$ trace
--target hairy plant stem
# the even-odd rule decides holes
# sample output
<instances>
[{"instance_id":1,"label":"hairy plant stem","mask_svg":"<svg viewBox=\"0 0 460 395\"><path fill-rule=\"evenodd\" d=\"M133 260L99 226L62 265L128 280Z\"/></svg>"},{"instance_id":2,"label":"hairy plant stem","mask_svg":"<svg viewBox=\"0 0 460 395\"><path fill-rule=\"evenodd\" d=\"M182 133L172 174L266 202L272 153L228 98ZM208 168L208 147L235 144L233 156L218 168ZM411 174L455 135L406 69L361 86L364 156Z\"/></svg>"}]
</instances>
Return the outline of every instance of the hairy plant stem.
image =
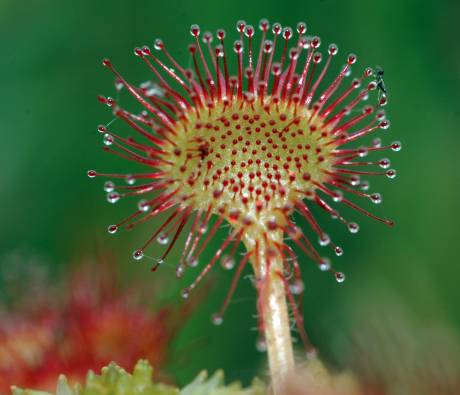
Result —
<instances>
[{"instance_id":1,"label":"hairy plant stem","mask_svg":"<svg viewBox=\"0 0 460 395\"><path fill-rule=\"evenodd\" d=\"M270 247L258 245L259 249L257 254L254 254L251 259L258 282L258 309L262 323L268 357L269 367L274 395L282 395L286 380L293 372L295 367L290 325L286 295L285 285L279 274L284 271L282 258L277 254L269 256ZM283 235L281 234L276 238L280 240L271 240L274 242L282 242Z\"/></svg>"},{"instance_id":2,"label":"hairy plant stem","mask_svg":"<svg viewBox=\"0 0 460 395\"><path fill-rule=\"evenodd\" d=\"M271 273L268 283L268 290L267 299L263 306L264 326L265 337L273 388L273 393L276 395L281 394L282 389L287 376L293 372L294 366L294 360L289 318L286 301L285 289L282 280L275 274Z\"/></svg>"}]
</instances>

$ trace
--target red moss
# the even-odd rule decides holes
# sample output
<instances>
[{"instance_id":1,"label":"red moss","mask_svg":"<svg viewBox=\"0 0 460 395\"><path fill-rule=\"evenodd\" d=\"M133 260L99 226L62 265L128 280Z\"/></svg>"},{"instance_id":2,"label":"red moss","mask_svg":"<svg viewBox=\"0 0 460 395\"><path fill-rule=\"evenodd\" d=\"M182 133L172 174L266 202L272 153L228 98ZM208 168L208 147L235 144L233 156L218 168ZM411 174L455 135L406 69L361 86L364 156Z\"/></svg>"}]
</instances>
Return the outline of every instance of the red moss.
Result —
<instances>
[{"instance_id":1,"label":"red moss","mask_svg":"<svg viewBox=\"0 0 460 395\"><path fill-rule=\"evenodd\" d=\"M0 322L0 393L9 393L11 385L44 390L54 390L56 379L60 374L64 374L73 382L83 382L88 370L99 371L102 367L115 360L124 368L131 369L140 358L146 358L161 371L162 366L166 359L168 346L178 327L179 319L185 316L178 310L167 308L154 312L139 302L139 294L135 299L132 290L124 291L117 289L117 284L109 265L101 265L99 270L89 266L78 272L71 282L63 284L66 292L57 292L53 286L41 291L40 302L37 306L36 295L31 295L27 298L29 305L23 306L22 310L4 314Z\"/></svg>"}]
</instances>

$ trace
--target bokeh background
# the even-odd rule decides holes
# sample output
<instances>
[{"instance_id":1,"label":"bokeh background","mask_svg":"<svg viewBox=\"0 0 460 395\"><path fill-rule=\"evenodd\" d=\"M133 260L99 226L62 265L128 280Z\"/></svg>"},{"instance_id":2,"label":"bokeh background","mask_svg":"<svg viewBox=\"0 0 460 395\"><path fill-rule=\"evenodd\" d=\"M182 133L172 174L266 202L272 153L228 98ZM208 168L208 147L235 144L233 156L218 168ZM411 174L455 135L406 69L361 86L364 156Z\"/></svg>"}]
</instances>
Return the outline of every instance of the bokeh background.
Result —
<instances>
[{"instance_id":1,"label":"bokeh background","mask_svg":"<svg viewBox=\"0 0 460 395\"><path fill-rule=\"evenodd\" d=\"M223 26L230 33L240 18L256 25L261 16L293 27L300 20L307 22L310 33L320 35L324 43L337 42L341 56L356 51L360 66L382 65L390 99L387 111L392 124L383 141L402 140L403 151L390 156L399 176L393 181L376 179L371 186L382 193L385 201L373 211L396 220L393 230L356 214L362 230L353 237L332 221L322 218L328 233L344 247L345 254L334 262L347 276L347 281L339 286L331 277L317 271L307 259L302 259L306 288L304 307L307 331L330 366L337 368L355 368L356 355L368 352L384 363L400 360L408 346L416 360L425 360L438 345L438 333L451 350L457 346L460 327L459 267L460 133L460 49L458 45L460 8L459 1L398 0L222 1L146 1L0 0L0 181L0 264L3 282L18 260L42 266L58 279L81 257L110 253L127 283L143 277L155 288L162 284L158 297L163 304L181 303L179 291L191 278L177 281L168 265L152 274L148 264L133 262L131 253L146 237L155 224L113 237L106 233L106 226L131 212L136 202L123 200L116 207L106 203L101 180L88 180L86 169L124 171L124 163L102 152L96 125L110 121L110 112L95 99L98 94L114 95L113 78L100 62L108 56L133 83L149 79L149 72L133 54L131 49L161 36L179 60L188 63L189 25L195 22L212 31ZM256 350L254 291L247 279L242 281L222 326L214 327L209 318L222 301L232 275L215 269L208 291L172 345L166 370L178 383L186 383L201 369L224 368L229 378L248 382L255 373L263 374L265 356ZM180 247L167 259L172 268ZM202 259L214 254L211 245Z\"/></svg>"}]
</instances>

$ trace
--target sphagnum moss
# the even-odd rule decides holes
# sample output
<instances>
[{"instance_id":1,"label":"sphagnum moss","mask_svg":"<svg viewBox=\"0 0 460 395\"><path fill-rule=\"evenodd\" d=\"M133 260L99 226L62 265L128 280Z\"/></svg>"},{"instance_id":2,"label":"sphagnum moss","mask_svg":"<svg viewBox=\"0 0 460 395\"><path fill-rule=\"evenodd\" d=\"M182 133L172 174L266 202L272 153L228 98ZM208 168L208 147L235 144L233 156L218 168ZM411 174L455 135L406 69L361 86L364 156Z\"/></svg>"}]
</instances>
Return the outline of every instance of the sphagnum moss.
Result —
<instances>
[{"instance_id":1,"label":"sphagnum moss","mask_svg":"<svg viewBox=\"0 0 460 395\"><path fill-rule=\"evenodd\" d=\"M260 22L261 37L256 46L255 28L241 21L237 23L238 38L231 47L226 44L226 31L218 29L216 47L211 33L204 33L200 43L200 28L193 24L190 31L194 41L189 47L192 69L183 68L171 55L161 39L154 40L154 52L147 46L135 48L134 52L152 72L155 79L137 86L127 82L107 58L102 62L115 76L117 89L126 89L141 105L141 112L126 111L114 98L100 96L99 101L108 105L119 122L97 127L103 135L105 150L145 166L148 172L128 175L101 173L90 169L88 177L104 176L125 180L128 185L116 185L111 181L106 182L107 200L113 203L126 196L143 197L132 215L107 229L111 233L143 223L162 213L170 212L166 220L132 256L139 261L155 239L166 247L164 253L155 263L155 269L163 262L185 228L187 233L184 248L176 268L177 277L182 277L184 271L199 265L199 257L221 226L226 223L232 227L211 260L204 263L195 281L181 291L185 299L219 260L224 268L234 268L237 246L242 243L246 250L235 269L235 278L221 310L213 316L214 323L220 324L243 268L249 263L254 270L260 332L268 353L271 375L276 394L281 391L283 381L294 369L288 304L294 316L307 352L314 353L303 327L303 318L295 298L301 299L303 290L299 261L292 247L300 249L316 263L321 270L333 273L338 282L345 281L345 274L334 270L327 258L322 257L292 217L296 211L308 222L322 245L330 245L337 256L344 251L332 242L313 216L311 208L317 206L346 225L353 234L359 230L358 224L345 219L334 206L347 206L391 226L392 221L378 217L349 200L345 195L357 196L378 204L382 199L380 193L368 193L369 183L360 177L379 175L394 178L396 174L387 158L373 161L360 160L368 154L388 150L399 151L400 142L384 145L377 138L369 145L355 147L351 144L381 129L388 130L389 124L382 107L388 103L381 73L375 77L370 67L340 90L357 59L353 53L347 56L346 63L330 83L326 85L327 73L338 50L335 44L329 45L325 57L319 51L320 37L306 35L306 23L297 24L297 36L291 28L275 23L270 30L266 19ZM116 132L121 122L127 124L136 137L124 137ZM375 103L361 106L372 95ZM383 169L361 170L369 166ZM234 65L236 76L229 75Z\"/></svg>"}]
</instances>

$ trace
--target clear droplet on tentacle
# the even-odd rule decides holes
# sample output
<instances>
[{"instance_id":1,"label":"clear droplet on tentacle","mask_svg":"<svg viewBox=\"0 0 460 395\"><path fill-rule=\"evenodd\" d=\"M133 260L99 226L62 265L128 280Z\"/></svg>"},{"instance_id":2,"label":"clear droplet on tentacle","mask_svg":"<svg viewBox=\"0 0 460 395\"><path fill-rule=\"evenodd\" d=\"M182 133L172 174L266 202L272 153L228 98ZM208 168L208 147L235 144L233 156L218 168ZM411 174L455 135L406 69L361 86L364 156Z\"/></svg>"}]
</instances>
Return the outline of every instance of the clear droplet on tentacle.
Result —
<instances>
[{"instance_id":1,"label":"clear droplet on tentacle","mask_svg":"<svg viewBox=\"0 0 460 395\"><path fill-rule=\"evenodd\" d=\"M302 280L298 279L296 279L290 284L289 288L292 294L297 295L301 294L304 290L304 284Z\"/></svg>"},{"instance_id":2,"label":"clear droplet on tentacle","mask_svg":"<svg viewBox=\"0 0 460 395\"><path fill-rule=\"evenodd\" d=\"M104 133L103 141L104 145L109 146L113 144L114 140L113 136L107 133L105 135Z\"/></svg>"},{"instance_id":3,"label":"clear droplet on tentacle","mask_svg":"<svg viewBox=\"0 0 460 395\"><path fill-rule=\"evenodd\" d=\"M116 192L111 192L107 194L107 198L106 196L108 202L113 204L119 201L120 197L120 195Z\"/></svg>"},{"instance_id":4,"label":"clear droplet on tentacle","mask_svg":"<svg viewBox=\"0 0 460 395\"><path fill-rule=\"evenodd\" d=\"M336 280L338 283L342 283L344 282L346 278L344 273L340 272L336 272L335 275Z\"/></svg>"},{"instance_id":5,"label":"clear droplet on tentacle","mask_svg":"<svg viewBox=\"0 0 460 395\"><path fill-rule=\"evenodd\" d=\"M188 258L187 262L188 266L193 267L197 267L199 263L199 261L197 257L192 256Z\"/></svg>"},{"instance_id":6,"label":"clear droplet on tentacle","mask_svg":"<svg viewBox=\"0 0 460 395\"><path fill-rule=\"evenodd\" d=\"M225 270L229 270L233 269L235 265L235 261L234 258L228 255L224 255L221 259L221 265Z\"/></svg>"},{"instance_id":7,"label":"clear droplet on tentacle","mask_svg":"<svg viewBox=\"0 0 460 395\"><path fill-rule=\"evenodd\" d=\"M222 324L223 322L223 318L221 314L217 313L216 313L212 315L211 320L214 325L218 326Z\"/></svg>"},{"instance_id":8,"label":"clear droplet on tentacle","mask_svg":"<svg viewBox=\"0 0 460 395\"><path fill-rule=\"evenodd\" d=\"M157 237L157 242L162 245L165 245L169 243L169 238L168 234L164 232L160 232L160 233Z\"/></svg>"},{"instance_id":9,"label":"clear droplet on tentacle","mask_svg":"<svg viewBox=\"0 0 460 395\"><path fill-rule=\"evenodd\" d=\"M266 352L267 350L267 346L265 338L261 336L261 337L258 338L256 342L256 350L260 352Z\"/></svg>"},{"instance_id":10,"label":"clear droplet on tentacle","mask_svg":"<svg viewBox=\"0 0 460 395\"><path fill-rule=\"evenodd\" d=\"M125 180L128 185L132 185L134 184L136 180L134 176L129 174L127 175L126 176Z\"/></svg>"},{"instance_id":11,"label":"clear droplet on tentacle","mask_svg":"<svg viewBox=\"0 0 460 395\"><path fill-rule=\"evenodd\" d=\"M104 184L104 191L110 193L108 192L113 192L115 190L115 186L114 182L110 181L106 181Z\"/></svg>"},{"instance_id":12,"label":"clear droplet on tentacle","mask_svg":"<svg viewBox=\"0 0 460 395\"><path fill-rule=\"evenodd\" d=\"M107 229L108 233L111 234L115 234L118 230L118 226L116 225L109 225Z\"/></svg>"},{"instance_id":13,"label":"clear droplet on tentacle","mask_svg":"<svg viewBox=\"0 0 460 395\"><path fill-rule=\"evenodd\" d=\"M146 212L150 209L150 205L148 201L144 199L143 199L139 201L137 206L139 211Z\"/></svg>"},{"instance_id":14,"label":"clear droplet on tentacle","mask_svg":"<svg viewBox=\"0 0 460 395\"><path fill-rule=\"evenodd\" d=\"M354 222L349 222L347 226L349 231L354 234L358 232L359 230L359 226L358 224Z\"/></svg>"},{"instance_id":15,"label":"clear droplet on tentacle","mask_svg":"<svg viewBox=\"0 0 460 395\"><path fill-rule=\"evenodd\" d=\"M328 234L323 233L319 238L319 244L322 246L327 246L330 242L331 240Z\"/></svg>"},{"instance_id":16,"label":"clear droplet on tentacle","mask_svg":"<svg viewBox=\"0 0 460 395\"><path fill-rule=\"evenodd\" d=\"M139 250L135 250L132 255L135 260L141 260L144 256L144 254L142 250L138 249Z\"/></svg>"},{"instance_id":17,"label":"clear droplet on tentacle","mask_svg":"<svg viewBox=\"0 0 460 395\"><path fill-rule=\"evenodd\" d=\"M382 197L380 193L374 193L370 195L370 197L371 201L375 204L380 204L382 201Z\"/></svg>"},{"instance_id":18,"label":"clear droplet on tentacle","mask_svg":"<svg viewBox=\"0 0 460 395\"><path fill-rule=\"evenodd\" d=\"M319 267L321 271L327 271L331 268L331 264L329 259L327 258L323 258L321 262L319 263Z\"/></svg>"}]
</instances>

